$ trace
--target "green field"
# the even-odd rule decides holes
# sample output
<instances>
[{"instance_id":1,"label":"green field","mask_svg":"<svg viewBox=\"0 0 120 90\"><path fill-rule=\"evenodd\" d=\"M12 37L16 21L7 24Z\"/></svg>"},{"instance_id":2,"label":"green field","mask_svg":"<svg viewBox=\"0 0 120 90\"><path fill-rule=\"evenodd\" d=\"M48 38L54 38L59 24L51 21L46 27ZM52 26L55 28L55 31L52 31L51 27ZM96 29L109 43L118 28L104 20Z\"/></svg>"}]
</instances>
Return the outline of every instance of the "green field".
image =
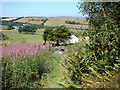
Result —
<instances>
[{"instance_id":1,"label":"green field","mask_svg":"<svg viewBox=\"0 0 120 90\"><path fill-rule=\"evenodd\" d=\"M44 24L47 26L54 26L65 25L65 21L67 20L68 21L74 21L86 24L88 23L85 21L85 18L75 18L61 17L50 17L49 19L48 17L48 21Z\"/></svg>"},{"instance_id":2,"label":"green field","mask_svg":"<svg viewBox=\"0 0 120 90\"><path fill-rule=\"evenodd\" d=\"M24 43L28 42L32 43L35 42L39 42L43 43L42 35L43 31L44 30L37 30L35 34L21 34L16 30L6 30L2 31L2 32L9 37L9 40L8 40L10 44ZM3 44L5 42L4 40Z\"/></svg>"},{"instance_id":3,"label":"green field","mask_svg":"<svg viewBox=\"0 0 120 90\"><path fill-rule=\"evenodd\" d=\"M0 29L3 30L7 30L8 28L8 26L4 25L0 25Z\"/></svg>"},{"instance_id":4,"label":"green field","mask_svg":"<svg viewBox=\"0 0 120 90\"><path fill-rule=\"evenodd\" d=\"M64 25L68 28L72 28L73 29L78 28L87 29L88 27L88 25L74 25L70 24L66 24Z\"/></svg>"}]
</instances>

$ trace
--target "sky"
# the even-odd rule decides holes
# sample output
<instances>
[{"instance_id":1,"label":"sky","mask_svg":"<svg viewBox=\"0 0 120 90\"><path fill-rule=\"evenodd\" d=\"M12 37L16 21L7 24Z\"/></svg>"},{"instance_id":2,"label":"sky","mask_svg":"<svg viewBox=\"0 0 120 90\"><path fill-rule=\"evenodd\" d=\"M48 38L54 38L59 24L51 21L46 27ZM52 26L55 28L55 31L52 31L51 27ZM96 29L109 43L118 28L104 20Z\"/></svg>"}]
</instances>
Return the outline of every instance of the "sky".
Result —
<instances>
[{"instance_id":1,"label":"sky","mask_svg":"<svg viewBox=\"0 0 120 90\"><path fill-rule=\"evenodd\" d=\"M79 10L76 5L78 5L77 2L77 0L68 0L70 1L66 0L67 1L63 0L44 0L44 2L40 0L16 0L16 3L15 0L3 0L2 3L2 16L5 17L18 17L25 16L23 17L28 16L38 16L51 17L64 16L79 17L83 17L81 13L79 13Z\"/></svg>"}]
</instances>

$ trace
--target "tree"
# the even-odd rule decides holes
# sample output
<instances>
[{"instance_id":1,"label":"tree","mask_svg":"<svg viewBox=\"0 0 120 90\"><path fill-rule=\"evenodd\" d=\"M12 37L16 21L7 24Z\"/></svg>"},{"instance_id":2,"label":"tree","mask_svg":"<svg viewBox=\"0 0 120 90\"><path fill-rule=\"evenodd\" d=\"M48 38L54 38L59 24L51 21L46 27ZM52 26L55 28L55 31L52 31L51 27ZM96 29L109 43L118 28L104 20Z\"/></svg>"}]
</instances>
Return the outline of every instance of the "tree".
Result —
<instances>
[{"instance_id":1,"label":"tree","mask_svg":"<svg viewBox=\"0 0 120 90\"><path fill-rule=\"evenodd\" d=\"M37 28L36 26L32 25L27 25L22 27L21 26L18 30L18 32L22 33L20 32L30 33L34 34L36 32Z\"/></svg>"},{"instance_id":2,"label":"tree","mask_svg":"<svg viewBox=\"0 0 120 90\"><path fill-rule=\"evenodd\" d=\"M13 29L13 25L11 24L8 25L8 30L9 30Z\"/></svg>"},{"instance_id":3,"label":"tree","mask_svg":"<svg viewBox=\"0 0 120 90\"><path fill-rule=\"evenodd\" d=\"M82 3L78 2L78 7L80 11L81 11L83 15L88 15L87 21L88 19L89 21L89 25L91 25L97 28L98 29L100 29L101 26L104 25L105 21L105 18L108 18L114 20L118 27L120 27L119 24L120 26L119 21L120 23L119 18L119 13L120 9L119 6L120 2L84 2Z\"/></svg>"},{"instance_id":4,"label":"tree","mask_svg":"<svg viewBox=\"0 0 120 90\"><path fill-rule=\"evenodd\" d=\"M53 29L54 28L49 27L47 28L45 28L45 29L42 36L43 36L44 41L45 43L43 44L47 44L46 43L47 40L51 40Z\"/></svg>"},{"instance_id":5,"label":"tree","mask_svg":"<svg viewBox=\"0 0 120 90\"><path fill-rule=\"evenodd\" d=\"M60 42L64 42L64 40L66 40L70 38L71 32L72 31L70 31L64 26L59 26L58 28L54 30L51 28L49 28L45 29L43 36L45 42L46 44L46 40L56 41L57 42L56 45L59 45Z\"/></svg>"},{"instance_id":6,"label":"tree","mask_svg":"<svg viewBox=\"0 0 120 90\"><path fill-rule=\"evenodd\" d=\"M30 31L27 31L33 34L36 32L37 28L37 27L33 25L31 26L30 26L28 30Z\"/></svg>"},{"instance_id":7,"label":"tree","mask_svg":"<svg viewBox=\"0 0 120 90\"><path fill-rule=\"evenodd\" d=\"M20 28L19 26L18 32L21 34L22 30L23 31L21 26Z\"/></svg>"},{"instance_id":8,"label":"tree","mask_svg":"<svg viewBox=\"0 0 120 90\"><path fill-rule=\"evenodd\" d=\"M53 31L52 40L56 41L57 42L56 45L59 45L60 42L64 42L65 40L69 39L72 32L68 30L69 29L64 26L60 26L55 30Z\"/></svg>"}]
</instances>

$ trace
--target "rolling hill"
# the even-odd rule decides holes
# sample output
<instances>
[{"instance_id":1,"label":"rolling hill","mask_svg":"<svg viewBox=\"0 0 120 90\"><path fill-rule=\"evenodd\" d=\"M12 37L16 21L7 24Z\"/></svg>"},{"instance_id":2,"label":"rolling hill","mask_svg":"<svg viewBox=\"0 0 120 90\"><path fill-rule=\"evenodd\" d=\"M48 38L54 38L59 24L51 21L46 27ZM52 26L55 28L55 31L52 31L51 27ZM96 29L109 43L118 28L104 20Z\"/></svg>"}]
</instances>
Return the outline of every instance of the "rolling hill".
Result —
<instances>
[{"instance_id":1,"label":"rolling hill","mask_svg":"<svg viewBox=\"0 0 120 90\"><path fill-rule=\"evenodd\" d=\"M22 18L18 20L14 21L17 22L23 22L28 23L41 25L39 24L43 23L43 20L48 19L44 24L44 26L56 26L65 25L66 27L74 29L75 28L81 28L82 25L82 28L88 28L88 25L84 25L72 24L66 24L65 21L73 21L78 22L84 24L88 24L88 21L87 23L85 17L25 17L23 18Z\"/></svg>"}]
</instances>

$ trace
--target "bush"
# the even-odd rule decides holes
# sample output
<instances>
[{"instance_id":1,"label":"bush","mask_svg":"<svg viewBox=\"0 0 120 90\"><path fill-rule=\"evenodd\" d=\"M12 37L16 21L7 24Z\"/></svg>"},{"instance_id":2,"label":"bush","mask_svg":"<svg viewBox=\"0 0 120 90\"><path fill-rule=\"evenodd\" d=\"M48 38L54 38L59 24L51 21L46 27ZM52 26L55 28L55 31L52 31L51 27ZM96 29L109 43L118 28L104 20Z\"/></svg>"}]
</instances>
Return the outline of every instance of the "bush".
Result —
<instances>
[{"instance_id":1,"label":"bush","mask_svg":"<svg viewBox=\"0 0 120 90\"><path fill-rule=\"evenodd\" d=\"M8 40L10 38L8 36L2 33L0 33L1 38L0 39L1 40Z\"/></svg>"},{"instance_id":2,"label":"bush","mask_svg":"<svg viewBox=\"0 0 120 90\"><path fill-rule=\"evenodd\" d=\"M119 37L117 33L118 32L117 28L114 27L114 31L113 32L113 28L109 29L108 30L106 26L112 22L110 22L100 27L102 28L98 29L100 30L96 32L96 29L95 28L91 29L87 32L84 33L84 35L88 35L90 38L90 43L88 44L86 44L87 52L89 52L88 55L88 57L87 57L89 61L88 63L90 66L95 65L98 67L99 67L99 71L100 69L101 68L105 68L105 66L110 66L114 67L114 64L119 62L116 61L119 59L119 46L118 48L119 44ZM91 65L89 64L90 62L91 64ZM108 22L108 19L107 20Z\"/></svg>"}]
</instances>

